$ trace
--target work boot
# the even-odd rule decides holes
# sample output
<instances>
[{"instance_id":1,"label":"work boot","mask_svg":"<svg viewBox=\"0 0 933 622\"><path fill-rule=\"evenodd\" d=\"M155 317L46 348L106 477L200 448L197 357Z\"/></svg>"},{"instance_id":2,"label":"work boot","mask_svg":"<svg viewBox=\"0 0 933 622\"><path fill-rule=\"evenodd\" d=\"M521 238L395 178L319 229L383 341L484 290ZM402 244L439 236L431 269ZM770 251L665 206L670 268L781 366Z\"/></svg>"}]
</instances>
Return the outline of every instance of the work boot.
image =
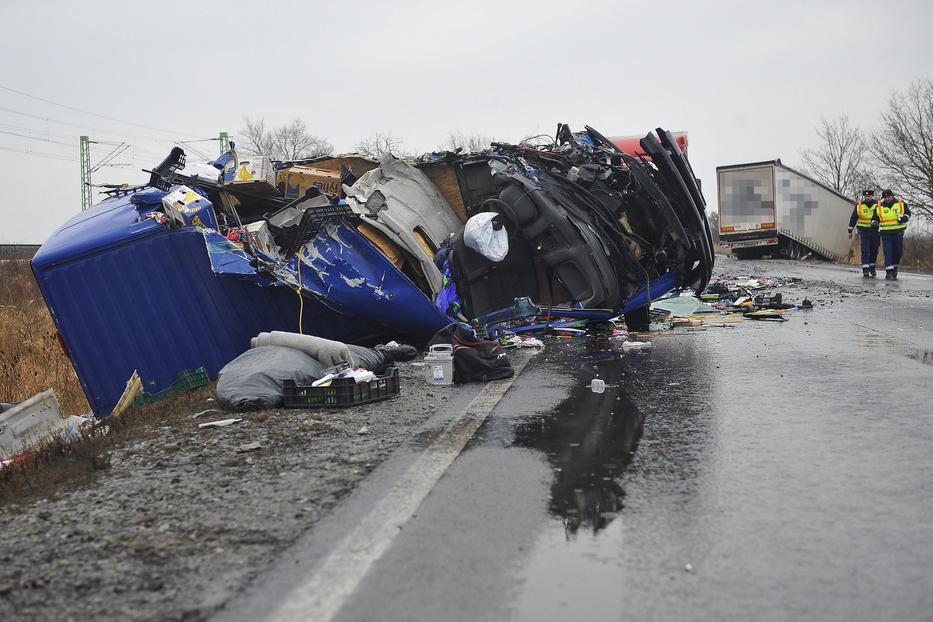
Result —
<instances>
[{"instance_id":1,"label":"work boot","mask_svg":"<svg viewBox=\"0 0 933 622\"><path fill-rule=\"evenodd\" d=\"M876 270L875 266L871 266L869 269L869 274L870 278L875 278L876 276Z\"/></svg>"},{"instance_id":2,"label":"work boot","mask_svg":"<svg viewBox=\"0 0 933 622\"><path fill-rule=\"evenodd\" d=\"M892 271L892 280L897 280L898 276L898 268L899 267L895 266Z\"/></svg>"},{"instance_id":3,"label":"work boot","mask_svg":"<svg viewBox=\"0 0 933 622\"><path fill-rule=\"evenodd\" d=\"M862 268L863 275L862 273L863 278L870 278L870 269L868 268Z\"/></svg>"},{"instance_id":4,"label":"work boot","mask_svg":"<svg viewBox=\"0 0 933 622\"><path fill-rule=\"evenodd\" d=\"M383 353L385 357L385 362L403 362L412 360L418 356L418 350L411 346L402 344L393 346L381 345L377 345L374 349Z\"/></svg>"},{"instance_id":5,"label":"work boot","mask_svg":"<svg viewBox=\"0 0 933 622\"><path fill-rule=\"evenodd\" d=\"M893 269L886 269L886 273L885 278L887 280L891 280L895 278Z\"/></svg>"}]
</instances>

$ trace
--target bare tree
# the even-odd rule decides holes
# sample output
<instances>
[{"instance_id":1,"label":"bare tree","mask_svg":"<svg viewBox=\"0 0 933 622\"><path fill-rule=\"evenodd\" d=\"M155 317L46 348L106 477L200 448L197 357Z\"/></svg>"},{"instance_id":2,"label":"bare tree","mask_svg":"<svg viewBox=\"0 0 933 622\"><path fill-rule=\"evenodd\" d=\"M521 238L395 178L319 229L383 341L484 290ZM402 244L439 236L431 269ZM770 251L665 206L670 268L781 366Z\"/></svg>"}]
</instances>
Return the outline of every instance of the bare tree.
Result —
<instances>
[{"instance_id":1,"label":"bare tree","mask_svg":"<svg viewBox=\"0 0 933 622\"><path fill-rule=\"evenodd\" d=\"M821 182L847 197L855 197L859 196L862 185L871 184L872 176L868 170L868 148L862 132L859 128L852 126L847 115L843 114L835 119L822 118L820 126L815 130L820 142L819 148L802 150L800 154L807 172Z\"/></svg>"},{"instance_id":2,"label":"bare tree","mask_svg":"<svg viewBox=\"0 0 933 622\"><path fill-rule=\"evenodd\" d=\"M255 154L270 154L272 150L272 141L271 132L267 131L264 118L253 119L249 117L244 117L245 127L238 132L237 141L240 145L240 149L246 153Z\"/></svg>"},{"instance_id":3,"label":"bare tree","mask_svg":"<svg viewBox=\"0 0 933 622\"><path fill-rule=\"evenodd\" d=\"M333 146L325 139L312 134L303 120L297 118L290 122L274 128L267 128L264 119L260 118L255 120L245 117L245 127L239 132L239 138L245 152L260 155L266 155L275 160L298 160L333 154Z\"/></svg>"},{"instance_id":4,"label":"bare tree","mask_svg":"<svg viewBox=\"0 0 933 622\"><path fill-rule=\"evenodd\" d=\"M718 211L712 211L707 213L711 234L713 239L713 243L717 245L719 244L719 215Z\"/></svg>"},{"instance_id":5,"label":"bare tree","mask_svg":"<svg viewBox=\"0 0 933 622\"><path fill-rule=\"evenodd\" d=\"M458 130L450 132L445 143L439 148L451 151L461 150L467 153L483 151L489 149L492 138L482 134L476 133L467 135Z\"/></svg>"},{"instance_id":6,"label":"bare tree","mask_svg":"<svg viewBox=\"0 0 933 622\"><path fill-rule=\"evenodd\" d=\"M886 181L908 204L915 211L928 217L933 217L933 80L926 79L913 83L905 93L893 92L890 97L887 110L882 113L881 127L872 137L871 146Z\"/></svg>"},{"instance_id":7,"label":"bare tree","mask_svg":"<svg viewBox=\"0 0 933 622\"><path fill-rule=\"evenodd\" d=\"M394 136L389 132L385 133L377 132L359 141L356 147L357 151L372 158L377 159L388 153L400 157L404 157L408 155L400 149L404 140Z\"/></svg>"}]
</instances>

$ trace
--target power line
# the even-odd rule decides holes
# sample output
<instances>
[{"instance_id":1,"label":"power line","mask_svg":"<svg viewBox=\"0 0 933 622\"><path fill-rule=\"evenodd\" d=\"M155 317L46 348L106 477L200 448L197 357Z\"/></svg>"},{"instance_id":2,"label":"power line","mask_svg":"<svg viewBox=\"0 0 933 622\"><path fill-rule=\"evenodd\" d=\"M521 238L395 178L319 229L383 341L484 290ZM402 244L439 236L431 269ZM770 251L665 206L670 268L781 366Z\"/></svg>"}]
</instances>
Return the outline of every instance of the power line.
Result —
<instances>
[{"instance_id":1,"label":"power line","mask_svg":"<svg viewBox=\"0 0 933 622\"><path fill-rule=\"evenodd\" d=\"M147 141L167 148L168 144L176 144L183 145L197 155L207 160L213 159L196 148L190 143L201 142L209 142L221 140L217 138L207 138L188 141L171 141L154 137L134 134L127 137L125 133L105 130L88 125L83 125L3 107L0 107L0 111L35 119L48 123L53 123L86 130L90 129L92 134L97 135L104 134L125 137L131 140L134 153L153 158L162 158L166 155L167 151L157 153L150 149L143 149L134 144L138 140ZM41 132L45 135L62 137L77 140L79 135L68 135L50 132L43 129L32 128L7 124L0 124L0 126L28 132ZM119 145L126 141L115 141L93 140L90 144ZM30 134L30 138L39 138Z\"/></svg>"},{"instance_id":2,"label":"power line","mask_svg":"<svg viewBox=\"0 0 933 622\"><path fill-rule=\"evenodd\" d=\"M25 112L5 107L0 107L1 111L42 121L49 123L53 123L72 127L84 130L89 130L93 134L108 134L114 136L125 136L127 132L112 131L85 124L79 124ZM154 143L165 144L171 142L169 139L158 138L144 135L134 134L131 138L146 140Z\"/></svg>"},{"instance_id":3,"label":"power line","mask_svg":"<svg viewBox=\"0 0 933 622\"><path fill-rule=\"evenodd\" d=\"M92 112L57 102L21 91L4 85L0 84L0 88L13 93L66 109L111 121L174 135L190 135L185 132L181 132L173 130L167 130L118 118Z\"/></svg>"},{"instance_id":4,"label":"power line","mask_svg":"<svg viewBox=\"0 0 933 622\"><path fill-rule=\"evenodd\" d=\"M78 134L67 134L48 131L43 128L38 128L4 123L0 123L0 128L8 130L17 131L28 133L30 137L49 138L56 138L68 140L73 142L78 139ZM117 141L112 144L119 144Z\"/></svg>"},{"instance_id":5,"label":"power line","mask_svg":"<svg viewBox=\"0 0 933 622\"><path fill-rule=\"evenodd\" d=\"M196 148L188 142L180 141L178 144L189 150L200 157L209 162L212 158L208 156Z\"/></svg>"},{"instance_id":6,"label":"power line","mask_svg":"<svg viewBox=\"0 0 933 622\"><path fill-rule=\"evenodd\" d=\"M74 147L74 143L55 140L42 137L12 132L0 129L0 134L2 134L19 137L29 140L33 140L70 147ZM113 160L117 156L131 146L125 143L116 143L116 146L108 155L103 157L98 164L93 167L92 171L108 165L108 162ZM93 144L102 144L109 145L109 143L98 141L89 141ZM114 154L121 147L125 148L118 153ZM151 154L155 157L161 157L156 154Z\"/></svg>"},{"instance_id":7,"label":"power line","mask_svg":"<svg viewBox=\"0 0 933 622\"><path fill-rule=\"evenodd\" d=\"M129 145L123 144L118 146L102 159L98 164L91 168L90 172L95 172L103 166L108 165L112 160L125 151L129 148Z\"/></svg>"},{"instance_id":8,"label":"power line","mask_svg":"<svg viewBox=\"0 0 933 622\"><path fill-rule=\"evenodd\" d=\"M14 136L72 147L78 141L79 136L46 131L28 127L0 123L0 133L8 134ZM143 160L155 159L160 160L165 157L167 151L158 152L153 149L145 149L133 144L129 144L134 153L128 157L132 159L138 157ZM126 142L95 140L89 142L93 144L111 146L120 146ZM20 134L10 131L4 131L3 128L10 130L19 130L25 132L42 132L42 135L34 134ZM73 142L65 142L57 141L47 138L50 136L68 139ZM167 146L171 142L159 140L159 143Z\"/></svg>"},{"instance_id":9,"label":"power line","mask_svg":"<svg viewBox=\"0 0 933 622\"><path fill-rule=\"evenodd\" d=\"M46 152L41 152L11 148L6 146L0 145L0 150L39 157L45 157L45 158L71 162L77 162L77 158L68 157L63 155Z\"/></svg>"},{"instance_id":10,"label":"power line","mask_svg":"<svg viewBox=\"0 0 933 622\"><path fill-rule=\"evenodd\" d=\"M105 156L99 160L97 165L91 167L90 172L94 172L99 166L102 163L109 157L115 153L119 148L123 146L123 142L119 145L118 145Z\"/></svg>"},{"instance_id":11,"label":"power line","mask_svg":"<svg viewBox=\"0 0 933 622\"><path fill-rule=\"evenodd\" d=\"M51 139L34 136L12 132L4 130L0 130L0 134L3 134L20 137L32 140L35 140L72 147L75 145L72 143L68 143Z\"/></svg>"}]
</instances>

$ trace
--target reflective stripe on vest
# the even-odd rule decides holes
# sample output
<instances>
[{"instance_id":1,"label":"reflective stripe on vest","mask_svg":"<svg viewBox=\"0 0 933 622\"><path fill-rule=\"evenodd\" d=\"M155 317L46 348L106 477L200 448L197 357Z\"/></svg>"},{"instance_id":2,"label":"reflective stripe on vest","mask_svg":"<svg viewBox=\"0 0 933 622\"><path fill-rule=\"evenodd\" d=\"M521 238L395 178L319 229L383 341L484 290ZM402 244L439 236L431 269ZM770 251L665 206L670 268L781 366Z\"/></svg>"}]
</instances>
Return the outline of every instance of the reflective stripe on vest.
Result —
<instances>
[{"instance_id":1,"label":"reflective stripe on vest","mask_svg":"<svg viewBox=\"0 0 933 622\"><path fill-rule=\"evenodd\" d=\"M882 203L878 205L878 211L880 222L880 231L894 231L906 229L906 223L898 223L898 219L904 214L904 204L899 201L887 207Z\"/></svg>"},{"instance_id":2,"label":"reflective stripe on vest","mask_svg":"<svg viewBox=\"0 0 933 622\"><path fill-rule=\"evenodd\" d=\"M871 227L871 222L878 204L876 203L868 205L863 202L856 206L856 209L858 217L857 227L866 228Z\"/></svg>"}]
</instances>

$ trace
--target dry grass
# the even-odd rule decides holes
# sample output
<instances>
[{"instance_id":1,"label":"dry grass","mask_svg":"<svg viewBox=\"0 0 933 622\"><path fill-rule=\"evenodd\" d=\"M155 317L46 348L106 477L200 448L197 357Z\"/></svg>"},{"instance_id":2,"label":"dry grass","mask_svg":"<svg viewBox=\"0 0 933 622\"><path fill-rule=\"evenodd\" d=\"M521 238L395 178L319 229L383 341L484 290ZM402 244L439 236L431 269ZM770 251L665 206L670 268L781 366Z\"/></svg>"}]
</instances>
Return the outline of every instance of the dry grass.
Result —
<instances>
[{"instance_id":1,"label":"dry grass","mask_svg":"<svg viewBox=\"0 0 933 622\"><path fill-rule=\"evenodd\" d=\"M79 415L86 413L89 408L84 392L77 380L71 363L58 345L55 328L47 308L40 294L28 262L23 260L0 260L0 401L19 402L49 388L54 388L66 414Z\"/></svg>"},{"instance_id":2,"label":"dry grass","mask_svg":"<svg viewBox=\"0 0 933 622\"><path fill-rule=\"evenodd\" d=\"M933 234L915 234L905 236L904 243L904 255L900 264L903 268L918 271L933 272Z\"/></svg>"},{"instance_id":3,"label":"dry grass","mask_svg":"<svg viewBox=\"0 0 933 622\"><path fill-rule=\"evenodd\" d=\"M171 397L157 403L130 410L119 416L112 416L86 426L78 439L53 438L20 456L0 471L0 504L26 502L39 497L47 497L90 481L96 473L109 467L111 450L131 440L150 436L166 425L174 427L192 423L188 418L193 409L204 409L205 399L213 394L214 387L213 383L186 393Z\"/></svg>"},{"instance_id":4,"label":"dry grass","mask_svg":"<svg viewBox=\"0 0 933 622\"><path fill-rule=\"evenodd\" d=\"M902 269L924 272L933 272L933 234L922 232L912 232L904 236L904 253L900 265ZM848 263L855 265L860 265L860 243L858 236L854 234L854 241L852 245ZM878 261L883 265L884 257L883 248L879 250Z\"/></svg>"}]
</instances>

